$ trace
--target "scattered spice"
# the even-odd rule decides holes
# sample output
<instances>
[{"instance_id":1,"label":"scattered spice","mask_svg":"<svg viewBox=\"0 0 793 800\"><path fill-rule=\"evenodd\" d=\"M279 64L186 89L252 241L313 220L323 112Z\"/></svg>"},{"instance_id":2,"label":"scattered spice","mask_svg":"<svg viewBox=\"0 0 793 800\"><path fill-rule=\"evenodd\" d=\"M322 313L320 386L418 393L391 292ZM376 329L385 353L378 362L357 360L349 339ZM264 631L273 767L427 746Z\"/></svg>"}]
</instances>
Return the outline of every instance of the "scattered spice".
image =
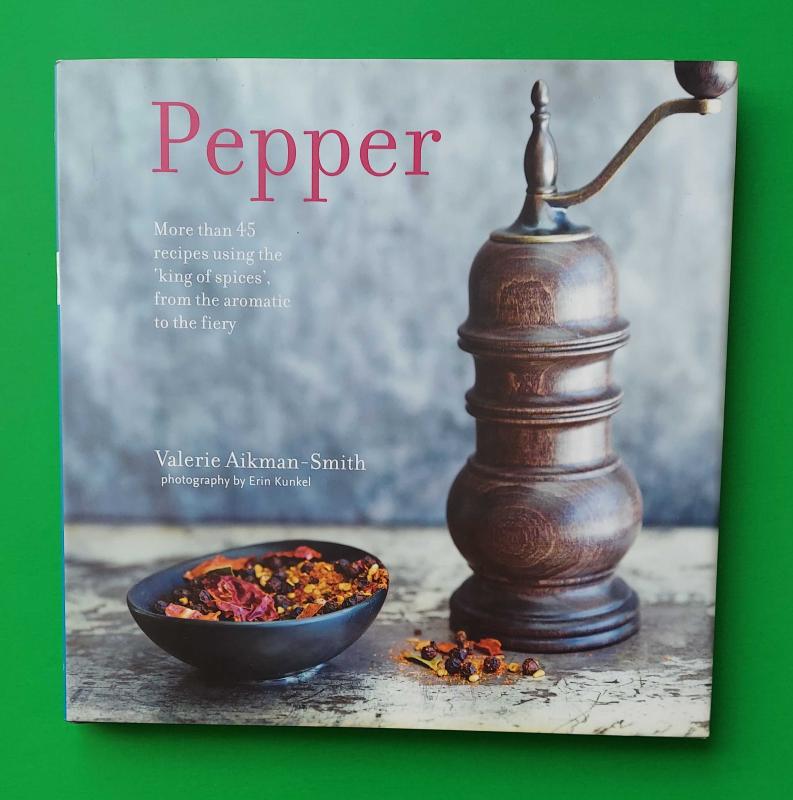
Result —
<instances>
[{"instance_id":1,"label":"scattered spice","mask_svg":"<svg viewBox=\"0 0 793 800\"><path fill-rule=\"evenodd\" d=\"M304 619L354 606L388 587L389 577L387 569L370 556L351 562L345 559L323 562L321 553L307 546L300 546L292 550L267 553L261 557L251 556L232 558L216 555L184 573L186 584L173 590L170 596L157 601L156 610L171 617L212 621L262 622L289 619Z\"/></svg>"},{"instance_id":2,"label":"scattered spice","mask_svg":"<svg viewBox=\"0 0 793 800\"><path fill-rule=\"evenodd\" d=\"M463 630L455 633L454 642L439 642L414 638L408 640L413 646L413 651L402 652L402 658L410 662L432 670L440 679L450 676L454 679L477 683L483 678L496 677L509 673L526 675L538 679L546 674L536 659L527 657L522 664L515 662L506 662L501 642L494 638L485 638L471 641ZM421 635L421 631L417 629L416 636Z\"/></svg>"}]
</instances>

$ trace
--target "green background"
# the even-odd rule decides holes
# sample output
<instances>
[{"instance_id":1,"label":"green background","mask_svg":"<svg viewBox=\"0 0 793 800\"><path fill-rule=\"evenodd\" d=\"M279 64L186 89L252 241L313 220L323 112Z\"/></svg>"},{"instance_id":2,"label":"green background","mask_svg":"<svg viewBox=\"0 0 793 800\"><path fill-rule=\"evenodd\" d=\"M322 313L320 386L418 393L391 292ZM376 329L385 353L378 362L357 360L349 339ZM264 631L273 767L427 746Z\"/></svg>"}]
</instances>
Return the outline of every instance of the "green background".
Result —
<instances>
[{"instance_id":1,"label":"green background","mask_svg":"<svg viewBox=\"0 0 793 800\"><path fill-rule=\"evenodd\" d=\"M383 3L147 2L129 4L77 2L6 4L2 11L2 155L0 301L0 443L2 644L0 790L10 797L93 797L224 796L231 794L317 798L336 796L422 797L628 797L777 796L786 782L791 736L791 605L788 585L791 558L790 405L791 210L793 105L789 4L767 2L565 3ZM61 58L173 57L698 58L737 59L740 63L739 125L712 736L708 741L690 741L503 734L66 724L63 717L60 510L55 282L54 61Z\"/></svg>"}]
</instances>

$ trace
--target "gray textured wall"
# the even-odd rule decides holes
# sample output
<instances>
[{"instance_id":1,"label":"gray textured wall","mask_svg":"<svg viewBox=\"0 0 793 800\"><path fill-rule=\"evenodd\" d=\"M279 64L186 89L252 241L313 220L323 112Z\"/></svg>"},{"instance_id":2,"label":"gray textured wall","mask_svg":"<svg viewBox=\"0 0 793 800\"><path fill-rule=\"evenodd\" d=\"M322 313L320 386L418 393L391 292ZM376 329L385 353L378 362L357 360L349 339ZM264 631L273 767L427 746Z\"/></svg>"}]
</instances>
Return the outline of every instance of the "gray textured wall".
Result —
<instances>
[{"instance_id":1,"label":"gray textured wall","mask_svg":"<svg viewBox=\"0 0 793 800\"><path fill-rule=\"evenodd\" d=\"M651 106L680 94L670 62L419 62L161 61L61 63L58 78L64 440L66 511L68 519L287 519L391 523L443 521L446 489L473 445L473 422L463 410L463 394L472 381L471 359L456 348L456 327L466 316L466 280L471 259L490 230L513 221L523 198L521 159L529 124L531 82L541 76L551 87L552 128L560 151L560 187L575 187L594 176ZM615 420L616 442L644 490L647 523L712 523L717 517L735 125L735 91L718 117L679 117L663 122L606 191L573 214L609 242L621 267L621 305L632 324L632 341L615 359L626 402ZM441 129L444 141L427 149L430 177L373 179L351 168L342 177L326 181L329 204L301 203L308 177L302 165L275 184L276 203L253 204L253 167L227 178L209 173L199 143L174 150L180 174L156 176L158 119L151 100L188 100L202 112L202 135L218 127L303 129L337 127L353 135L372 129ZM258 242L285 251L285 262L272 274L273 288L294 298L286 312L239 312L235 335L154 331L152 321L154 219L178 223L257 221ZM365 473L320 475L308 491L161 489L153 448L219 451L243 447L274 455L361 452L369 468Z\"/></svg>"}]
</instances>

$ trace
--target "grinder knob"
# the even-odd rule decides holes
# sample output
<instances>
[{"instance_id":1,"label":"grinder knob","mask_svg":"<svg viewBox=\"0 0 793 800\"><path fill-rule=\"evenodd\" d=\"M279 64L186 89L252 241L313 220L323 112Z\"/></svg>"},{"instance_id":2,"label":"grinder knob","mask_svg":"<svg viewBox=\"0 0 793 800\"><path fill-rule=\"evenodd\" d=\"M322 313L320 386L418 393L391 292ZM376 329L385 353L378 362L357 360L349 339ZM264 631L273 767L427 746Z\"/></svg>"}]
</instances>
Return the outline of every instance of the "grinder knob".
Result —
<instances>
[{"instance_id":1,"label":"grinder knob","mask_svg":"<svg viewBox=\"0 0 793 800\"><path fill-rule=\"evenodd\" d=\"M733 61L674 61L674 68L678 82L685 91L697 99L711 99L719 97L731 88L737 79L737 63Z\"/></svg>"}]
</instances>

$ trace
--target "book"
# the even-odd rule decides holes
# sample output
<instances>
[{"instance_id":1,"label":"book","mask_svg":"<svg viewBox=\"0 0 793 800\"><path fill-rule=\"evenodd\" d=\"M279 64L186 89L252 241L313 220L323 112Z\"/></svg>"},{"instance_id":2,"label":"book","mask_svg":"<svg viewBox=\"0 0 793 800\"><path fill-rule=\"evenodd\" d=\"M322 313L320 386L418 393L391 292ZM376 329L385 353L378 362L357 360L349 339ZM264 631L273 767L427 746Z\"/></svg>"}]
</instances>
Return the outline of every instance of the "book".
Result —
<instances>
[{"instance_id":1,"label":"book","mask_svg":"<svg viewBox=\"0 0 793 800\"><path fill-rule=\"evenodd\" d=\"M59 275L66 594L66 717L74 721L318 725L703 737L708 736L735 139L735 65L728 62L221 60L63 61L57 65Z\"/></svg>"}]
</instances>

